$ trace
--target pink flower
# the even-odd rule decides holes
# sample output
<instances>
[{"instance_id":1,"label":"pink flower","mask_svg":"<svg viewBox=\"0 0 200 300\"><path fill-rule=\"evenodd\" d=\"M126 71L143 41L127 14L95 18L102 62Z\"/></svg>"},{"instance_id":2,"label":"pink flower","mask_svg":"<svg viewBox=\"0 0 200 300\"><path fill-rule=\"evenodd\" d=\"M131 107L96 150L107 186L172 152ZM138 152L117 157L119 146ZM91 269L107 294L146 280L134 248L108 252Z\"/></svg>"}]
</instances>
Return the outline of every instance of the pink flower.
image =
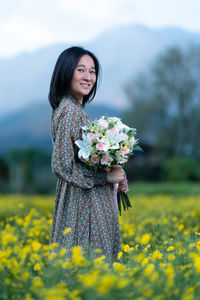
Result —
<instances>
[{"instance_id":1,"label":"pink flower","mask_svg":"<svg viewBox=\"0 0 200 300\"><path fill-rule=\"evenodd\" d=\"M126 155L127 154L130 152L129 148L124 148L120 150L120 154Z\"/></svg>"},{"instance_id":2,"label":"pink flower","mask_svg":"<svg viewBox=\"0 0 200 300\"><path fill-rule=\"evenodd\" d=\"M108 128L108 124L109 125L107 121L103 119L102 120L98 120L98 125L104 128Z\"/></svg>"},{"instance_id":3,"label":"pink flower","mask_svg":"<svg viewBox=\"0 0 200 300\"><path fill-rule=\"evenodd\" d=\"M99 161L98 157L94 156L93 157L92 155L91 160L94 164L97 164Z\"/></svg>"},{"instance_id":4,"label":"pink flower","mask_svg":"<svg viewBox=\"0 0 200 300\"><path fill-rule=\"evenodd\" d=\"M100 151L105 149L106 144L102 142L98 142L100 143L97 143L96 148L97 150L101 150Z\"/></svg>"},{"instance_id":5,"label":"pink flower","mask_svg":"<svg viewBox=\"0 0 200 300\"><path fill-rule=\"evenodd\" d=\"M88 135L91 140L95 140L95 135L93 133L89 133Z\"/></svg>"},{"instance_id":6,"label":"pink flower","mask_svg":"<svg viewBox=\"0 0 200 300\"><path fill-rule=\"evenodd\" d=\"M107 164L111 161L110 160L108 157L104 156L103 156L101 160L101 164L104 165L109 165Z\"/></svg>"},{"instance_id":7,"label":"pink flower","mask_svg":"<svg viewBox=\"0 0 200 300\"><path fill-rule=\"evenodd\" d=\"M111 133L112 132L115 132L116 130L116 128L114 127L112 128L110 128Z\"/></svg>"},{"instance_id":8,"label":"pink flower","mask_svg":"<svg viewBox=\"0 0 200 300\"><path fill-rule=\"evenodd\" d=\"M134 143L136 141L134 137L131 137L129 140L129 142Z\"/></svg>"}]
</instances>

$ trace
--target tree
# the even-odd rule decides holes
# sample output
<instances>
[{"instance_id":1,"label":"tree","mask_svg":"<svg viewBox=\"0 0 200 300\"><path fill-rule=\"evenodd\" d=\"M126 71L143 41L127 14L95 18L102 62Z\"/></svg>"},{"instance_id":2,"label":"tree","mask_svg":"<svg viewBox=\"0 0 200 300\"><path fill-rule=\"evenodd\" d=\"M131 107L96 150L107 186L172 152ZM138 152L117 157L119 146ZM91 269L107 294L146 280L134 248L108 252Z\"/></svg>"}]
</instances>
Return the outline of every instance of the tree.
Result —
<instances>
[{"instance_id":1,"label":"tree","mask_svg":"<svg viewBox=\"0 0 200 300\"><path fill-rule=\"evenodd\" d=\"M191 45L184 49L173 47L169 48L156 58L150 68L149 72L141 73L135 78L126 84L125 89L131 104L131 108L123 116L127 121L130 126L135 127L140 131L141 140L154 146L165 154L172 155L182 155L200 157L200 147L199 149L200 137L199 130L200 124L200 47L196 45Z\"/></svg>"},{"instance_id":2,"label":"tree","mask_svg":"<svg viewBox=\"0 0 200 300\"><path fill-rule=\"evenodd\" d=\"M47 193L51 192L54 186L55 180L53 175L51 171L51 159L50 155L46 152L42 150L33 148L27 149L15 149L11 151L6 155L5 160L9 168L9 173L10 183L9 187L11 192L24 193Z\"/></svg>"}]
</instances>

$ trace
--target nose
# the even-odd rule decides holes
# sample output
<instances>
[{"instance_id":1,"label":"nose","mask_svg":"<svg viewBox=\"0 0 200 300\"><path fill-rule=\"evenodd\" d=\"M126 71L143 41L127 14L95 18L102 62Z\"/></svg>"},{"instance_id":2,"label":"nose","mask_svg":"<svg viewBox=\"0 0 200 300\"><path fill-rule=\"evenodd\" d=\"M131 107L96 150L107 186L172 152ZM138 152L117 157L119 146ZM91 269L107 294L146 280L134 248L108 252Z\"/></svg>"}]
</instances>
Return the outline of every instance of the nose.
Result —
<instances>
[{"instance_id":1,"label":"nose","mask_svg":"<svg viewBox=\"0 0 200 300\"><path fill-rule=\"evenodd\" d=\"M84 79L88 81L92 80L91 79L91 75L90 72L84 72Z\"/></svg>"}]
</instances>

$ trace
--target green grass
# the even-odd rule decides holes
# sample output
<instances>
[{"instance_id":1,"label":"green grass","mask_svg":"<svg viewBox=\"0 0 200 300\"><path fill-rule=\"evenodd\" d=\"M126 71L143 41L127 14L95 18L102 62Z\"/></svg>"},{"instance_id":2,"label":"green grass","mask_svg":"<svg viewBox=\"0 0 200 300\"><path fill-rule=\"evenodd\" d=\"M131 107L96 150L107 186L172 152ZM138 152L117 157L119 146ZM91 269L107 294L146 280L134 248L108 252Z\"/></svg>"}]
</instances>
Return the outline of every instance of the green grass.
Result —
<instances>
[{"instance_id":1,"label":"green grass","mask_svg":"<svg viewBox=\"0 0 200 300\"><path fill-rule=\"evenodd\" d=\"M138 194L151 195L162 194L178 196L187 196L200 195L200 183L198 182L174 182L176 183L170 182L137 182L129 184L129 194L133 195Z\"/></svg>"}]
</instances>

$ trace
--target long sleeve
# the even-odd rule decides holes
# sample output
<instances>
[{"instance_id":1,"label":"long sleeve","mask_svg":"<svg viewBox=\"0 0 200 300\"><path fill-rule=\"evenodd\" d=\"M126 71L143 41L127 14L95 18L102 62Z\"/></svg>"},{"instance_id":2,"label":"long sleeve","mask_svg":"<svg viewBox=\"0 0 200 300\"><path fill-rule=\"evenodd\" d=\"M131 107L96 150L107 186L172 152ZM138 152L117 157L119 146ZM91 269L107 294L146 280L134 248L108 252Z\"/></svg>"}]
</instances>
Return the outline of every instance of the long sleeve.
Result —
<instances>
[{"instance_id":1,"label":"long sleeve","mask_svg":"<svg viewBox=\"0 0 200 300\"><path fill-rule=\"evenodd\" d=\"M55 175L60 178L69 183L86 189L91 188L95 185L101 185L106 184L106 171L100 170L95 174L94 169L81 162L75 161L75 153L74 149L75 145L73 139L73 133L80 129L81 119L80 111L73 105L68 105L62 113L59 119L57 129L53 146L52 161L52 170Z\"/></svg>"}]
</instances>

